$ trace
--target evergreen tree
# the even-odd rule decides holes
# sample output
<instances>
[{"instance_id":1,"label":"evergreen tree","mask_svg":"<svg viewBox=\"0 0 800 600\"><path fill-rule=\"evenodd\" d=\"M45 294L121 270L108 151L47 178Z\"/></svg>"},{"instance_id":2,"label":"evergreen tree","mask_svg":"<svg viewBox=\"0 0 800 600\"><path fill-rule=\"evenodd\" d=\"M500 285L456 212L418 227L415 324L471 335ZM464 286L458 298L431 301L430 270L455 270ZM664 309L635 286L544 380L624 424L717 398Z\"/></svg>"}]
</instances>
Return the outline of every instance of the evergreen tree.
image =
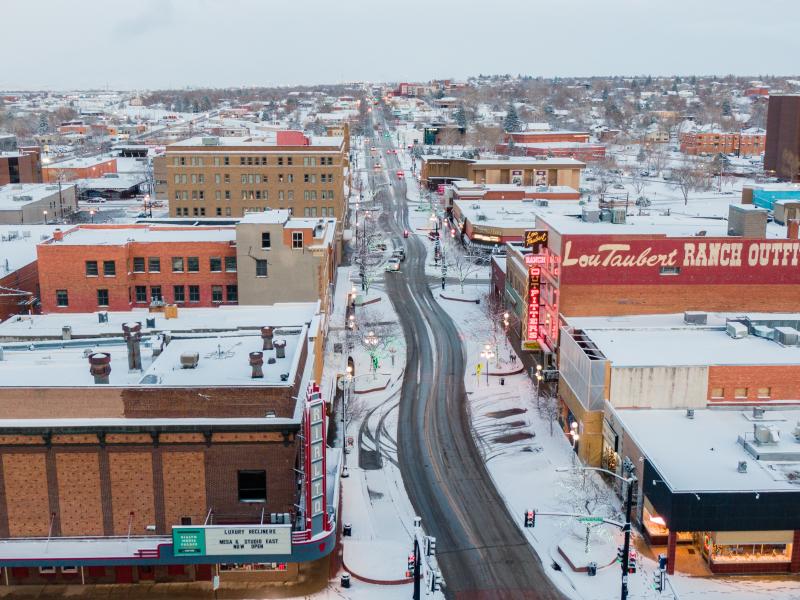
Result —
<instances>
[{"instance_id":1,"label":"evergreen tree","mask_svg":"<svg viewBox=\"0 0 800 600\"><path fill-rule=\"evenodd\" d=\"M43 135L47 134L49 130L49 125L46 113L41 113L40 116L38 126L38 134Z\"/></svg>"},{"instance_id":2,"label":"evergreen tree","mask_svg":"<svg viewBox=\"0 0 800 600\"><path fill-rule=\"evenodd\" d=\"M209 96L205 95L202 99L201 103L201 107L203 111L207 111L211 110L212 106L211 100L210 100Z\"/></svg>"},{"instance_id":3,"label":"evergreen tree","mask_svg":"<svg viewBox=\"0 0 800 600\"><path fill-rule=\"evenodd\" d=\"M649 75L648 75L645 81L645 85L649 88L652 84L652 77Z\"/></svg>"},{"instance_id":4,"label":"evergreen tree","mask_svg":"<svg viewBox=\"0 0 800 600\"><path fill-rule=\"evenodd\" d=\"M724 100L721 107L722 115L728 117L732 116L732 108L730 103L728 100Z\"/></svg>"},{"instance_id":5,"label":"evergreen tree","mask_svg":"<svg viewBox=\"0 0 800 600\"><path fill-rule=\"evenodd\" d=\"M513 103L509 103L506 115L503 124L504 130L508 132L516 132L521 130L521 122L518 116L515 108Z\"/></svg>"},{"instance_id":6,"label":"evergreen tree","mask_svg":"<svg viewBox=\"0 0 800 600\"><path fill-rule=\"evenodd\" d=\"M201 112L200 111L200 105L197 99L193 99L191 103L191 109L193 113Z\"/></svg>"},{"instance_id":7,"label":"evergreen tree","mask_svg":"<svg viewBox=\"0 0 800 600\"><path fill-rule=\"evenodd\" d=\"M454 114L454 118L459 127L463 130L465 130L467 126L467 120L465 111L463 105L459 105Z\"/></svg>"}]
</instances>

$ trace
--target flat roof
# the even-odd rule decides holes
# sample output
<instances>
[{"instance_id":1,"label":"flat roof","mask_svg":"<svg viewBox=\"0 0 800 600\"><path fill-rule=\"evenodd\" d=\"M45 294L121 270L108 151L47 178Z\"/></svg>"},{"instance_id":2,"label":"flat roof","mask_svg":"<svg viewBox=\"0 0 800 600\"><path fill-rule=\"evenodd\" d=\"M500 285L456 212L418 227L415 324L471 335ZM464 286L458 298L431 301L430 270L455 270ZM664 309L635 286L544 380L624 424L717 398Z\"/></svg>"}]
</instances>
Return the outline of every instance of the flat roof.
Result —
<instances>
[{"instance_id":1,"label":"flat roof","mask_svg":"<svg viewBox=\"0 0 800 600\"><path fill-rule=\"evenodd\" d=\"M76 182L79 187L83 189L102 189L125 190L138 186L146 181L146 177L143 175L140 176L127 174L116 177L110 177L90 178L80 179Z\"/></svg>"},{"instance_id":2,"label":"flat roof","mask_svg":"<svg viewBox=\"0 0 800 600\"><path fill-rule=\"evenodd\" d=\"M275 209L271 210L256 212L248 212L241 218L239 222L245 224L285 224L290 218L292 212L287 209Z\"/></svg>"},{"instance_id":3,"label":"flat roof","mask_svg":"<svg viewBox=\"0 0 800 600\"><path fill-rule=\"evenodd\" d=\"M15 315L0 323L0 340L33 340L40 339L61 340L62 328L67 325L72 328L72 337L112 337L121 335L123 323L141 322L145 333L157 333L165 331L177 333L205 332L210 333L232 331L243 329L258 329L263 326L300 325L311 322L318 310L318 302L298 302L256 306L221 306L217 308L179 308L175 318L166 319L163 313L150 313L148 308L135 308L129 311L104 312L108 317L107 322L100 322L98 312L88 313L54 313L39 315ZM147 318L154 319L154 328L146 327Z\"/></svg>"},{"instance_id":4,"label":"flat roof","mask_svg":"<svg viewBox=\"0 0 800 600\"><path fill-rule=\"evenodd\" d=\"M545 158L525 157L511 157L507 160L499 159L484 159L474 160L473 164L481 166L498 165L505 165L509 166L519 164L529 166L541 165L546 166L571 166L577 168L586 166L584 162L571 158L549 157Z\"/></svg>"},{"instance_id":5,"label":"flat roof","mask_svg":"<svg viewBox=\"0 0 800 600\"><path fill-rule=\"evenodd\" d=\"M306 136L309 141L309 146L296 146L291 144L277 145L277 132L264 131L258 136L244 136L230 137L209 135L205 136L198 136L175 142L168 145L166 149L175 148L181 149L190 147L194 150L200 149L204 151L214 151L221 148L243 148L255 150L272 147L277 148L292 147L298 150L292 150L300 152L305 148L310 150L321 147L341 147L345 138L339 136ZM203 143L203 138L215 138L218 142L207 145Z\"/></svg>"},{"instance_id":6,"label":"flat roof","mask_svg":"<svg viewBox=\"0 0 800 600\"><path fill-rule=\"evenodd\" d=\"M73 158L64 161L46 164L41 165L43 169L52 169L56 170L61 169L85 168L116 160L116 158L102 155L97 156Z\"/></svg>"},{"instance_id":7,"label":"flat roof","mask_svg":"<svg viewBox=\"0 0 800 600\"><path fill-rule=\"evenodd\" d=\"M60 227L56 225L0 225L0 278L1 278L37 260L37 245L43 241L51 237L53 231Z\"/></svg>"},{"instance_id":8,"label":"flat roof","mask_svg":"<svg viewBox=\"0 0 800 600\"><path fill-rule=\"evenodd\" d=\"M737 315L711 315L707 325L693 325L684 323L682 315L646 315L638 317L589 317L567 318L568 325L583 330L596 346L611 362L613 367L771 365L800 365L800 346L784 346L772 340L752 335L737 339L727 335L725 319L737 320L747 318L756 323L773 323L772 328L792 323L800 323L800 313L794 314L744 313Z\"/></svg>"},{"instance_id":9,"label":"flat roof","mask_svg":"<svg viewBox=\"0 0 800 600\"><path fill-rule=\"evenodd\" d=\"M59 193L59 186L51 184L31 183L24 184L10 184L0 187L0 211L15 211L20 209L30 203L37 202L45 198ZM74 188L74 184L63 184L61 187L62 192ZM22 199L28 197L30 199Z\"/></svg>"},{"instance_id":10,"label":"flat roof","mask_svg":"<svg viewBox=\"0 0 800 600\"><path fill-rule=\"evenodd\" d=\"M526 148L538 148L555 149L574 148L578 149L589 148L605 148L604 144L592 142L570 142L566 141L556 142L549 142L544 141L540 142L515 142L514 146Z\"/></svg>"},{"instance_id":11,"label":"flat roof","mask_svg":"<svg viewBox=\"0 0 800 600\"><path fill-rule=\"evenodd\" d=\"M791 478L800 472L800 462L758 460L738 441L739 436L753 441L754 424L761 422L773 426L780 431L780 444L797 450L792 430L800 419L800 410L783 408L779 410L767 410L762 420L753 419L751 411L716 409L695 409L693 419L687 418L685 410L631 409L612 409L623 427L674 492L736 492L777 491L800 492L800 487ZM745 473L738 472L738 461L747 461L748 467Z\"/></svg>"},{"instance_id":12,"label":"flat roof","mask_svg":"<svg viewBox=\"0 0 800 600\"><path fill-rule=\"evenodd\" d=\"M64 231L63 240L59 242L51 240L46 243L56 245L98 245L113 246L124 245L130 242L152 243L157 242L169 243L174 242L228 242L235 241L235 227L230 226L210 227L151 226L147 225L106 227L101 226L93 227L84 225Z\"/></svg>"},{"instance_id":13,"label":"flat roof","mask_svg":"<svg viewBox=\"0 0 800 600\"><path fill-rule=\"evenodd\" d=\"M475 226L500 227L512 228L516 229L534 226L538 208L533 201L513 200L477 200L469 198L454 199L454 204L458 209L462 216Z\"/></svg>"}]
</instances>

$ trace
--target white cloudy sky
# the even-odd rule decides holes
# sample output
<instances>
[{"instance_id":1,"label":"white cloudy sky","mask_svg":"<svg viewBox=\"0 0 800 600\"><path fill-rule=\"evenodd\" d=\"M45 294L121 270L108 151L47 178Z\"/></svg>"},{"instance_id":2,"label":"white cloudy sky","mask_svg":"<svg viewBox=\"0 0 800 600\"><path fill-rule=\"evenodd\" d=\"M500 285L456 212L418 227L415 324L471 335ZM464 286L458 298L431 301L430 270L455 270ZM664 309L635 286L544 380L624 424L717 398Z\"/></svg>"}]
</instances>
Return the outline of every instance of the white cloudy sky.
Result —
<instances>
[{"instance_id":1,"label":"white cloudy sky","mask_svg":"<svg viewBox=\"0 0 800 600\"><path fill-rule=\"evenodd\" d=\"M480 73L521 73L544 76L610 74L794 74L798 73L800 0L399 0L45 0L3 0L1 46L5 55L0 72L0 89L112 87L130 89L193 86L222 86L321 83L354 80L392 81L465 76Z\"/></svg>"}]
</instances>

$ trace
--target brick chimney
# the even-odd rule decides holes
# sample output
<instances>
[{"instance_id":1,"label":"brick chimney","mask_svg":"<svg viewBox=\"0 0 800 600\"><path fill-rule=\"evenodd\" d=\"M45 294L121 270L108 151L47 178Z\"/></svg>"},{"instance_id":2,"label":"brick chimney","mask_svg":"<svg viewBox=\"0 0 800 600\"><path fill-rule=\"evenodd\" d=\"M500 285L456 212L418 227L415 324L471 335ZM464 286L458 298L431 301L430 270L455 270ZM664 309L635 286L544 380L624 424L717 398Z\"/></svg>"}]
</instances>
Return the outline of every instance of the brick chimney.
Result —
<instances>
[{"instance_id":1,"label":"brick chimney","mask_svg":"<svg viewBox=\"0 0 800 600\"><path fill-rule=\"evenodd\" d=\"M285 358L286 340L276 340L274 343L276 354L276 358Z\"/></svg>"},{"instance_id":2,"label":"brick chimney","mask_svg":"<svg viewBox=\"0 0 800 600\"><path fill-rule=\"evenodd\" d=\"M103 352L98 352L89 354L90 372L94 379L94 384L109 384L109 376L111 371L110 360L110 354Z\"/></svg>"},{"instance_id":3,"label":"brick chimney","mask_svg":"<svg viewBox=\"0 0 800 600\"><path fill-rule=\"evenodd\" d=\"M264 361L263 358L263 352L249 352L249 363L252 369L251 378L264 378L262 367Z\"/></svg>"},{"instance_id":4,"label":"brick chimney","mask_svg":"<svg viewBox=\"0 0 800 600\"><path fill-rule=\"evenodd\" d=\"M787 223L787 238L789 239L796 240L800 239L800 220L796 219L790 219Z\"/></svg>"},{"instance_id":5,"label":"brick chimney","mask_svg":"<svg viewBox=\"0 0 800 600\"><path fill-rule=\"evenodd\" d=\"M57 242L63 241L64 236L63 232L60 228L56 228L53 232L53 240Z\"/></svg>"},{"instance_id":6,"label":"brick chimney","mask_svg":"<svg viewBox=\"0 0 800 600\"><path fill-rule=\"evenodd\" d=\"M261 327L261 335L263 342L262 350L273 350L273 339L274 333L273 328L268 326Z\"/></svg>"},{"instance_id":7,"label":"brick chimney","mask_svg":"<svg viewBox=\"0 0 800 600\"><path fill-rule=\"evenodd\" d=\"M128 360L129 370L142 370L141 351L141 322L135 322L133 323L123 323L122 325L124 338L128 348Z\"/></svg>"}]
</instances>

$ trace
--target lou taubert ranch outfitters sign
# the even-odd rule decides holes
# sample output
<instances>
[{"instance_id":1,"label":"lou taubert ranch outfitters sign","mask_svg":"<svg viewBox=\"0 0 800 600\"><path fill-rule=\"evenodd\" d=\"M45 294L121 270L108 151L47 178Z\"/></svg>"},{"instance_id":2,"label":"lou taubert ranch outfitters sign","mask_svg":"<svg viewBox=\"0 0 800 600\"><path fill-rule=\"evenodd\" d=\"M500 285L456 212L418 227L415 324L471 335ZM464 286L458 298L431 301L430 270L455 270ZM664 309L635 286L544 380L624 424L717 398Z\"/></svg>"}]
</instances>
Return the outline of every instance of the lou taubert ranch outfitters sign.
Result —
<instances>
[{"instance_id":1,"label":"lou taubert ranch outfitters sign","mask_svg":"<svg viewBox=\"0 0 800 600\"><path fill-rule=\"evenodd\" d=\"M573 238L565 241L561 261L561 283L681 283L712 284L735 283L796 284L800 282L800 242L793 240L746 240L739 238L668 238L644 240L618 240L587 235L587 239Z\"/></svg>"},{"instance_id":2,"label":"lou taubert ranch outfitters sign","mask_svg":"<svg viewBox=\"0 0 800 600\"><path fill-rule=\"evenodd\" d=\"M173 550L175 555L213 556L220 555L291 555L291 525L220 525L215 526L173 527Z\"/></svg>"}]
</instances>

